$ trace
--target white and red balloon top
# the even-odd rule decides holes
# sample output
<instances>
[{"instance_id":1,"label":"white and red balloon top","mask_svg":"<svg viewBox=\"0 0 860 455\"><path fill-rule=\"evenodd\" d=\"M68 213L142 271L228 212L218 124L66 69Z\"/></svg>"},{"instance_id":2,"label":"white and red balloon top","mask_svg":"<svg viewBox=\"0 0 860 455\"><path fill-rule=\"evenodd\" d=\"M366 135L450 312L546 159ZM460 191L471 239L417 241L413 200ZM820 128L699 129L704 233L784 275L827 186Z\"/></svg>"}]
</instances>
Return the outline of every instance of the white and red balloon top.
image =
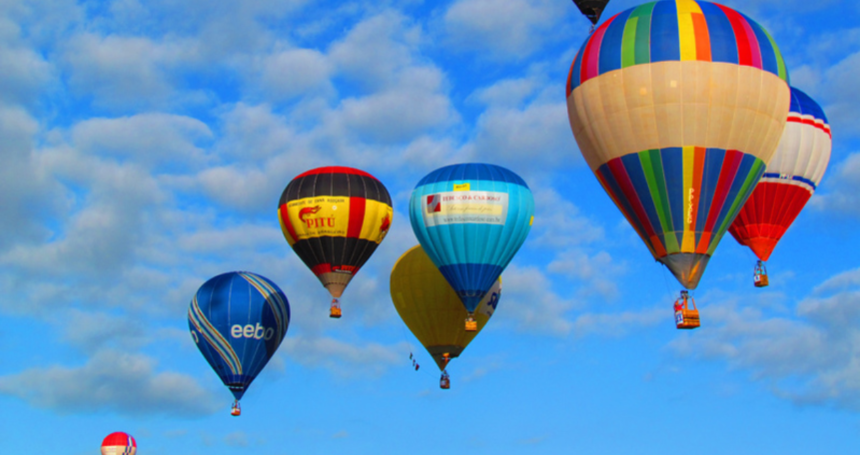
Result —
<instances>
[{"instance_id":1,"label":"white and red balloon top","mask_svg":"<svg viewBox=\"0 0 860 455\"><path fill-rule=\"evenodd\" d=\"M101 447L101 455L136 455L136 440L130 435L123 432L114 432L106 437L103 441Z\"/></svg>"}]
</instances>

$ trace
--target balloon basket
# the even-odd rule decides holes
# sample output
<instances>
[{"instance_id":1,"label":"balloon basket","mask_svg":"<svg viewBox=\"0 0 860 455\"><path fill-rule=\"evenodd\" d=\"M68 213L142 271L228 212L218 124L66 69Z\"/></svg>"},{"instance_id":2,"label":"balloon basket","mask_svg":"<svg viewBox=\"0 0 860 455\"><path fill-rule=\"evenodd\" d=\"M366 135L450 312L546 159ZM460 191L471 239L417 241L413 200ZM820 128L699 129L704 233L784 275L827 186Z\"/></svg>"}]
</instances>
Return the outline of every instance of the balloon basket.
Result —
<instances>
[{"instance_id":1,"label":"balloon basket","mask_svg":"<svg viewBox=\"0 0 860 455\"><path fill-rule=\"evenodd\" d=\"M238 402L234 402L234 403L231 409L231 415L235 417L237 417L241 415L241 410L239 405Z\"/></svg>"},{"instance_id":2,"label":"balloon basket","mask_svg":"<svg viewBox=\"0 0 860 455\"><path fill-rule=\"evenodd\" d=\"M468 332L476 332L477 330L477 321L475 320L471 317L470 317L465 320L465 331Z\"/></svg>"},{"instance_id":3,"label":"balloon basket","mask_svg":"<svg viewBox=\"0 0 860 455\"><path fill-rule=\"evenodd\" d=\"M342 314L342 310L341 310L339 302L336 300L334 300L331 305L330 312L330 318L341 318Z\"/></svg>"},{"instance_id":4,"label":"balloon basket","mask_svg":"<svg viewBox=\"0 0 860 455\"><path fill-rule=\"evenodd\" d=\"M447 373L443 373L442 377L440 379L440 389L446 389L444 390L450 389L450 379Z\"/></svg>"},{"instance_id":5,"label":"balloon basket","mask_svg":"<svg viewBox=\"0 0 860 455\"><path fill-rule=\"evenodd\" d=\"M765 266L762 261L758 261L754 271L754 285L759 288L769 286L769 281L767 271Z\"/></svg>"},{"instance_id":6,"label":"balloon basket","mask_svg":"<svg viewBox=\"0 0 860 455\"><path fill-rule=\"evenodd\" d=\"M686 291L682 291L681 296L675 303L675 320L677 329L694 329L700 327L700 316L694 300L690 297ZM690 308L690 303L692 303L692 308Z\"/></svg>"}]
</instances>

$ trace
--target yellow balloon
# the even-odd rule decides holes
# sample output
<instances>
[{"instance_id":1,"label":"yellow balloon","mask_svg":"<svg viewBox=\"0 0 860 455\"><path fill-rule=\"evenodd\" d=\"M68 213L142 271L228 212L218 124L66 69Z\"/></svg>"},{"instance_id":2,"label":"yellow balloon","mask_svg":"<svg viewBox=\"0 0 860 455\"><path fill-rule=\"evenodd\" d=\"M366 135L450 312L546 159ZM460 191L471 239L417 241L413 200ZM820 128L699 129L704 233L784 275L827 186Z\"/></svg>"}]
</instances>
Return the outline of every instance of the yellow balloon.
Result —
<instances>
[{"instance_id":1,"label":"yellow balloon","mask_svg":"<svg viewBox=\"0 0 860 455\"><path fill-rule=\"evenodd\" d=\"M484 327L492 315L501 295L501 277L497 280L480 303L473 316L477 323L477 332L469 332L465 331L464 320L469 316L459 297L419 244L402 255L393 267L390 280L390 292L396 310L407 326L435 360L441 371L446 367L445 354L452 358L458 357L466 347Z\"/></svg>"}]
</instances>

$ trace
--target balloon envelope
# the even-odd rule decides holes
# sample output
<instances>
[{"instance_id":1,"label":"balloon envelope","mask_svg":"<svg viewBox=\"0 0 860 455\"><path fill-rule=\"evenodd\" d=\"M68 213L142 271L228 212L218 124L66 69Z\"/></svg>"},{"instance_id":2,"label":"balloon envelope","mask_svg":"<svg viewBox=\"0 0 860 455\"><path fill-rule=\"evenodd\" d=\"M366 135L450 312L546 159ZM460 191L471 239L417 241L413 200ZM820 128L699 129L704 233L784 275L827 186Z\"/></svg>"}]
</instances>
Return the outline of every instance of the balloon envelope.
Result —
<instances>
[{"instance_id":1,"label":"balloon envelope","mask_svg":"<svg viewBox=\"0 0 860 455\"><path fill-rule=\"evenodd\" d=\"M786 125L776 152L755 189L730 227L730 232L739 243L750 247L760 260L767 261L777 243L799 214L820 183L830 158L832 144L830 127L822 108L806 94L795 88L791 88L791 102Z\"/></svg>"},{"instance_id":2,"label":"balloon envelope","mask_svg":"<svg viewBox=\"0 0 860 455\"><path fill-rule=\"evenodd\" d=\"M596 25L606 5L608 4L609 0L573 0L573 3L577 6L581 13L587 17L591 21L593 25Z\"/></svg>"},{"instance_id":3,"label":"balloon envelope","mask_svg":"<svg viewBox=\"0 0 860 455\"><path fill-rule=\"evenodd\" d=\"M246 390L276 351L286 334L290 318L290 310L287 298L275 284L266 278L250 272L229 272L212 278L202 285L193 298L188 313L189 327L193 339L203 355L237 400L241 399Z\"/></svg>"},{"instance_id":4,"label":"balloon envelope","mask_svg":"<svg viewBox=\"0 0 860 455\"><path fill-rule=\"evenodd\" d=\"M347 167L323 167L308 171L296 177L287 185L280 199L278 213L283 234L296 253L318 278L334 298L339 298L352 278L370 257L386 235L392 222L393 212L390 196L384 185L373 176L363 171Z\"/></svg>"},{"instance_id":5,"label":"balloon envelope","mask_svg":"<svg viewBox=\"0 0 860 455\"><path fill-rule=\"evenodd\" d=\"M123 432L114 432L104 438L101 447L101 455L136 455L136 440L130 435Z\"/></svg>"},{"instance_id":6,"label":"balloon envelope","mask_svg":"<svg viewBox=\"0 0 860 455\"><path fill-rule=\"evenodd\" d=\"M406 325L432 356L441 370L445 370L444 354L449 354L449 358L456 358L485 326L495 310L501 295L501 279L497 280L486 294L477 307L474 317L477 322L477 331L466 332L463 322L468 315L458 295L419 245L412 248L402 255L395 264L392 270L390 280L390 292L395 308Z\"/></svg>"},{"instance_id":7,"label":"balloon envelope","mask_svg":"<svg viewBox=\"0 0 860 455\"><path fill-rule=\"evenodd\" d=\"M467 311L472 313L526 239L533 220L534 204L532 193L522 178L505 168L490 164L469 163L448 166L435 170L423 178L413 191L410 203L410 220L417 238L427 254L459 296Z\"/></svg>"},{"instance_id":8,"label":"balloon envelope","mask_svg":"<svg viewBox=\"0 0 860 455\"><path fill-rule=\"evenodd\" d=\"M620 13L603 23L582 45L571 67L567 90L567 103L571 127L581 152L605 190L646 244L655 259L666 265L684 287L695 289L710 258L723 235L754 188L774 152L784 128L789 102L786 65L775 43L760 25L730 8L705 1L675 0L647 3Z\"/></svg>"}]
</instances>

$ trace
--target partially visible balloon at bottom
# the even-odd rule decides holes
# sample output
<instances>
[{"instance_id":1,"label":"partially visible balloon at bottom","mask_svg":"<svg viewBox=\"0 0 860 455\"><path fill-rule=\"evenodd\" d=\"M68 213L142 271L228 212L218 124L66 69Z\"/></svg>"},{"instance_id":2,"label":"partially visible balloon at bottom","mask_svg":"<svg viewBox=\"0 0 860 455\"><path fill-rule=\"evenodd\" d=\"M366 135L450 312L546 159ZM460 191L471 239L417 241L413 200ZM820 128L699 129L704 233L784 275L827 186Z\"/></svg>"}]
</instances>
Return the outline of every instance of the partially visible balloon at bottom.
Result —
<instances>
[{"instance_id":1,"label":"partially visible balloon at bottom","mask_svg":"<svg viewBox=\"0 0 860 455\"><path fill-rule=\"evenodd\" d=\"M104 438L101 447L101 455L135 455L137 446L134 438L129 434L122 432L114 432Z\"/></svg>"}]
</instances>

